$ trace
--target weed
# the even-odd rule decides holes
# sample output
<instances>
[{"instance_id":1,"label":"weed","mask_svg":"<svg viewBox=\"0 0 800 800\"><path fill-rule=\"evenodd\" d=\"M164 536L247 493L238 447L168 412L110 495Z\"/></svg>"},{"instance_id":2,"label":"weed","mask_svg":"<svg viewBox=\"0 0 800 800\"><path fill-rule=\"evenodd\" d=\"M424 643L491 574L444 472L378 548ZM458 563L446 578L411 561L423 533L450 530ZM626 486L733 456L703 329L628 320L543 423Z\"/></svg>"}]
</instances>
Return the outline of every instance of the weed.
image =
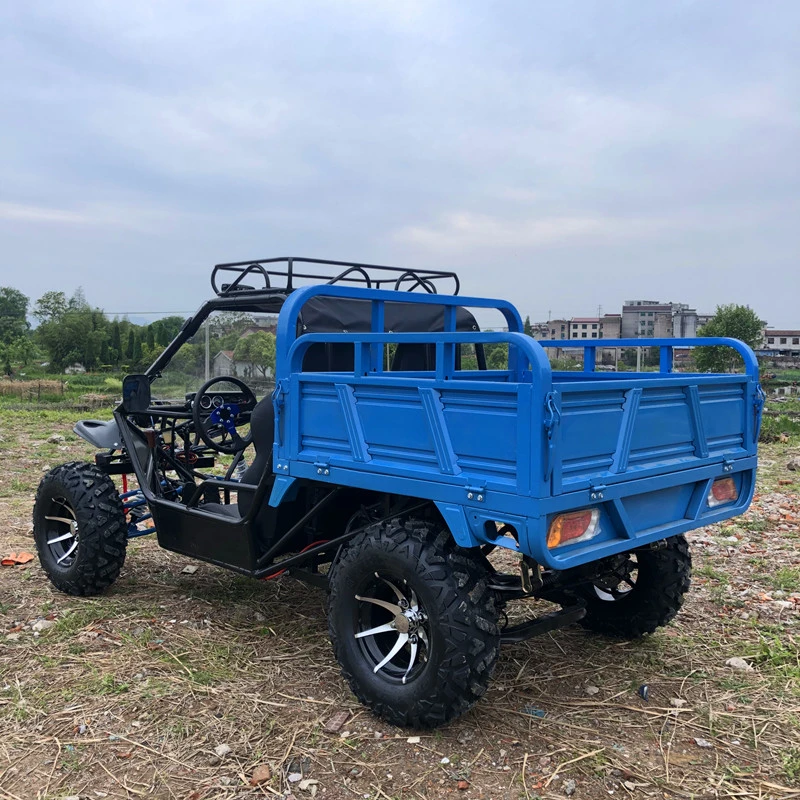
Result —
<instances>
[{"instance_id":1,"label":"weed","mask_svg":"<svg viewBox=\"0 0 800 800\"><path fill-rule=\"evenodd\" d=\"M772 584L775 589L787 591L796 591L800 590L800 569L789 567L780 567L774 574L772 580Z\"/></svg>"},{"instance_id":2,"label":"weed","mask_svg":"<svg viewBox=\"0 0 800 800\"><path fill-rule=\"evenodd\" d=\"M697 575L713 580L726 585L729 583L729 579L726 574L716 569L711 564L706 564L696 571Z\"/></svg>"},{"instance_id":3,"label":"weed","mask_svg":"<svg viewBox=\"0 0 800 800\"><path fill-rule=\"evenodd\" d=\"M768 638L762 636L759 648L754 657L756 663L789 678L800 679L800 650L798 650L797 644L792 637L781 638L775 635Z\"/></svg>"},{"instance_id":4,"label":"weed","mask_svg":"<svg viewBox=\"0 0 800 800\"><path fill-rule=\"evenodd\" d=\"M101 695L112 695L126 693L131 686L127 683L119 681L113 675L107 674L103 674L100 679L96 690L96 694Z\"/></svg>"},{"instance_id":5,"label":"weed","mask_svg":"<svg viewBox=\"0 0 800 800\"><path fill-rule=\"evenodd\" d=\"M54 634L60 635L65 638L76 634L91 624L100 622L103 618L92 605L88 605L71 610L64 616L59 619L53 629Z\"/></svg>"},{"instance_id":6,"label":"weed","mask_svg":"<svg viewBox=\"0 0 800 800\"><path fill-rule=\"evenodd\" d=\"M796 785L800 785L800 748L792 748L782 754L783 767L785 775L790 783Z\"/></svg>"},{"instance_id":7,"label":"weed","mask_svg":"<svg viewBox=\"0 0 800 800\"><path fill-rule=\"evenodd\" d=\"M769 523L763 519L742 519L739 524L743 528L752 532L763 532L769 527ZM758 559L764 562L764 567L759 568L765 568L768 564L762 559Z\"/></svg>"}]
</instances>

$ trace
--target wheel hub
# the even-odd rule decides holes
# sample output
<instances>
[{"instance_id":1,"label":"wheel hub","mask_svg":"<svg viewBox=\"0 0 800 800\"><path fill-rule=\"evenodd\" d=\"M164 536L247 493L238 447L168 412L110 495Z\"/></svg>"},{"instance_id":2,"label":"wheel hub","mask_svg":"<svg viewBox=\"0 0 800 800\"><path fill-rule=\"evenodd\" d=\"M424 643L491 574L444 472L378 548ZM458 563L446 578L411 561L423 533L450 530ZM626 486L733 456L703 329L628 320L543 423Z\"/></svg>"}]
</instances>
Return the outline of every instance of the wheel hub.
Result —
<instances>
[{"instance_id":1,"label":"wheel hub","mask_svg":"<svg viewBox=\"0 0 800 800\"><path fill-rule=\"evenodd\" d=\"M404 582L393 582L375 572L376 581L370 589L370 594L383 596L364 596L356 594L355 598L359 603L368 604L368 608L361 607L362 629L355 633L355 638L361 641L363 651L373 664L372 671L376 674L382 670L392 673L405 684L414 668L427 660L429 646L428 617L420 604L416 593ZM384 611L389 612L392 618L379 624L376 617Z\"/></svg>"},{"instance_id":2,"label":"wheel hub","mask_svg":"<svg viewBox=\"0 0 800 800\"><path fill-rule=\"evenodd\" d=\"M75 560L75 554L79 544L79 531L75 512L70 504L63 498L55 498L50 510L56 513L45 515L45 519L58 524L48 536L46 543L59 566L68 566Z\"/></svg>"}]
</instances>

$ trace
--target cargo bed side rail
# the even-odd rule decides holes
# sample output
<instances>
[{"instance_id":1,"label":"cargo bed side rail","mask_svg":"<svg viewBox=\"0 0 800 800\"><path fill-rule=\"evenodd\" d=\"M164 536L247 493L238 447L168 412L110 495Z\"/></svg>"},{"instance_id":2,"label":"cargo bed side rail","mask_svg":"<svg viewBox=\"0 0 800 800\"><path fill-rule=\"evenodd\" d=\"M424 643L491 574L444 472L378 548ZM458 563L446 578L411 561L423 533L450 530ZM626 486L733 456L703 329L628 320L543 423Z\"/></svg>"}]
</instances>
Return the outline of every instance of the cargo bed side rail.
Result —
<instances>
[{"instance_id":1,"label":"cargo bed side rail","mask_svg":"<svg viewBox=\"0 0 800 800\"><path fill-rule=\"evenodd\" d=\"M757 358L751 348L739 340L725 337L699 337L692 338L614 339L599 339L590 341L576 340L544 340L537 342L543 347L559 347L565 349L582 349L584 354L583 373L593 373L593 377L601 378L615 375L612 373L595 373L597 349L659 347L659 374L673 373L674 349L691 349L699 347L710 347L723 346L732 348L742 356L746 374L757 381L759 371ZM623 374L631 375L629 371Z\"/></svg>"}]
</instances>

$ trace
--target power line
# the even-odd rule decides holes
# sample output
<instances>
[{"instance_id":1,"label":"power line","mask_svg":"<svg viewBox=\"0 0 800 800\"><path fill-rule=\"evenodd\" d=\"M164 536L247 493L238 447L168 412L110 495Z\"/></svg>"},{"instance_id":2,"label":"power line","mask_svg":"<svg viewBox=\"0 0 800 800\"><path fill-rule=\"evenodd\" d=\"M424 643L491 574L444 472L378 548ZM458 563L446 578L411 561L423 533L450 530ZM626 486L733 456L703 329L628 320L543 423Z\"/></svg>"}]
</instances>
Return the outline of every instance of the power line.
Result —
<instances>
[{"instance_id":1,"label":"power line","mask_svg":"<svg viewBox=\"0 0 800 800\"><path fill-rule=\"evenodd\" d=\"M107 315L122 316L135 314L146 315L184 315L193 314L195 310L189 311L121 311L108 311L102 310L103 315Z\"/></svg>"}]
</instances>

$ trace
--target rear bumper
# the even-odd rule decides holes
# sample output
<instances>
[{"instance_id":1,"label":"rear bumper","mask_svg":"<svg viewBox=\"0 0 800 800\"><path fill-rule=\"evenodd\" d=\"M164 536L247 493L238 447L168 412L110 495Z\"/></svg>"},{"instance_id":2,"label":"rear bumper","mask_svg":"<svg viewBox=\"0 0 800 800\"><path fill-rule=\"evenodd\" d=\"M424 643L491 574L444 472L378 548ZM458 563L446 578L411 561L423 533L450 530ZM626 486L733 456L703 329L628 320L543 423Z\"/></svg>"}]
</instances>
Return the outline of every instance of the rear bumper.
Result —
<instances>
[{"instance_id":1,"label":"rear bumper","mask_svg":"<svg viewBox=\"0 0 800 800\"><path fill-rule=\"evenodd\" d=\"M527 518L524 533L520 531L521 549L543 565L558 570L574 567L742 514L750 505L755 487L756 456L675 473L565 494L542 503L542 516ZM593 507L599 508L601 515L598 535L588 541L573 545L567 544L549 551L546 545L547 530L552 517L559 513ZM737 499L711 508L707 500L713 481L722 477L732 477L739 493Z\"/></svg>"}]
</instances>

